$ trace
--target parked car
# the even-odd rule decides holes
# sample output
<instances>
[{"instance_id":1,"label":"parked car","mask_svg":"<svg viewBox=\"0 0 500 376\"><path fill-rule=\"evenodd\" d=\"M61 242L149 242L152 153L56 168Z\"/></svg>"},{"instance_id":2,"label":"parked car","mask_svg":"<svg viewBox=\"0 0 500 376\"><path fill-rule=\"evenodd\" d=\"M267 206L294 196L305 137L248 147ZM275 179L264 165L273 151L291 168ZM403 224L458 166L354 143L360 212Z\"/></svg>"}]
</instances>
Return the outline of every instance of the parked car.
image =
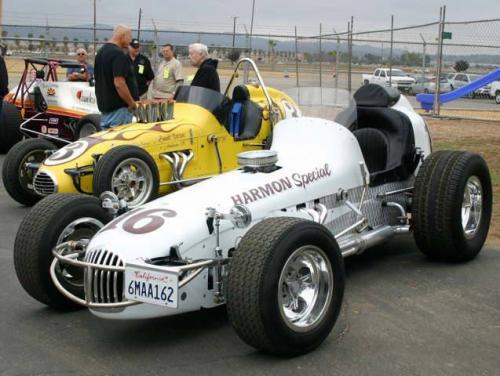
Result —
<instances>
[{"instance_id":1,"label":"parked car","mask_svg":"<svg viewBox=\"0 0 500 376\"><path fill-rule=\"evenodd\" d=\"M105 130L81 139L58 150L56 146L46 140L32 139L23 141L12 148L5 158L2 176L6 190L12 198L24 205L31 206L45 196L59 192L76 192L99 195L104 191L112 191L132 207L140 205L161 194L165 194L236 167L236 156L239 152L269 147L273 126L279 120L289 117L300 116L300 111L294 101L282 92L266 86L263 82L256 66L250 59L242 59L237 65L224 95L217 91L195 86L182 86L176 94L176 102L173 106L173 117L166 114L167 110L161 103L152 102L140 106L135 116L141 121ZM250 64L258 78L258 83L234 86L239 67L244 63Z\"/></svg>"},{"instance_id":2,"label":"parked car","mask_svg":"<svg viewBox=\"0 0 500 376\"><path fill-rule=\"evenodd\" d=\"M100 198L78 194L55 194L44 199L31 209L20 225L14 245L14 263L17 277L25 291L38 301L60 311L84 307L100 318L130 320L174 315L227 304L228 319L242 340L261 351L282 356L295 356L314 350L329 335L341 311L345 282L343 258L355 255L398 236L413 236L419 249L429 258L457 263L473 259L481 250L488 233L492 207L492 185L487 165L480 155L461 151L432 151L430 135L423 118L416 113L406 98L377 85L366 85L354 95L358 117L354 129L323 119L302 117L285 119L276 125L271 149L245 152L238 156L240 167L130 211L113 193L105 192Z\"/></svg>"},{"instance_id":3,"label":"parked car","mask_svg":"<svg viewBox=\"0 0 500 376\"><path fill-rule=\"evenodd\" d=\"M24 70L18 85L11 90L5 97L0 122L0 150L6 152L24 137L48 140L59 147L100 130L100 116L97 106L94 86L88 82L80 82L58 81L57 68L80 68L81 64L74 62L41 58L25 58L24 63Z\"/></svg>"},{"instance_id":4,"label":"parked car","mask_svg":"<svg viewBox=\"0 0 500 376\"><path fill-rule=\"evenodd\" d=\"M420 76L415 78L415 83L412 84L408 90L408 94L413 95L421 93L436 93L436 77L424 77ZM442 93L447 92L451 90L450 84L446 78L441 78L440 83L440 92Z\"/></svg>"},{"instance_id":5,"label":"parked car","mask_svg":"<svg viewBox=\"0 0 500 376\"><path fill-rule=\"evenodd\" d=\"M500 104L500 81L494 81L490 86L490 90L489 95L490 97L495 99L496 104Z\"/></svg>"},{"instance_id":6,"label":"parked car","mask_svg":"<svg viewBox=\"0 0 500 376\"><path fill-rule=\"evenodd\" d=\"M481 77L481 76L477 74L459 73L455 73L448 76L448 81L450 85L451 90L453 90L467 85ZM491 88L490 84L485 86L476 90L468 95L467 97L472 98L489 96Z\"/></svg>"},{"instance_id":7,"label":"parked car","mask_svg":"<svg viewBox=\"0 0 500 376\"><path fill-rule=\"evenodd\" d=\"M401 91L408 91L411 86L415 81L415 79L399 69L394 69L390 70L387 68L377 68L373 74L363 74L362 76L363 84L366 85L371 83L387 87L391 86Z\"/></svg>"}]
</instances>

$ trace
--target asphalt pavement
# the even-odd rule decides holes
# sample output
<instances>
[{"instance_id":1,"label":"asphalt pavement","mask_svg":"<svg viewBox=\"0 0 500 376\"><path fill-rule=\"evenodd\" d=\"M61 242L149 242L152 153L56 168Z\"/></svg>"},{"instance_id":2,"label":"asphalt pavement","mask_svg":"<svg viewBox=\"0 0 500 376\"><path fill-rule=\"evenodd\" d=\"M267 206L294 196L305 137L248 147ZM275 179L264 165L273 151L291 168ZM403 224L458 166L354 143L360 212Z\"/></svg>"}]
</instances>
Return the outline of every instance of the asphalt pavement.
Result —
<instances>
[{"instance_id":1,"label":"asphalt pavement","mask_svg":"<svg viewBox=\"0 0 500 376\"><path fill-rule=\"evenodd\" d=\"M29 209L21 207L9 197L1 185L0 190L0 346L0 375L103 375L107 374L142 375L358 375L500 375L500 246L486 245L478 258L469 263L454 265L427 261L416 248L411 238L400 239L346 261L347 281L342 313L332 333L323 345L311 354L291 359L281 359L260 354L239 339L228 321L224 308L220 308L161 319L129 321L108 321L96 318L85 310L69 313L55 312L29 297L19 285L14 271L12 252L14 239L20 222ZM5 157L0 155L0 166Z\"/></svg>"}]
</instances>

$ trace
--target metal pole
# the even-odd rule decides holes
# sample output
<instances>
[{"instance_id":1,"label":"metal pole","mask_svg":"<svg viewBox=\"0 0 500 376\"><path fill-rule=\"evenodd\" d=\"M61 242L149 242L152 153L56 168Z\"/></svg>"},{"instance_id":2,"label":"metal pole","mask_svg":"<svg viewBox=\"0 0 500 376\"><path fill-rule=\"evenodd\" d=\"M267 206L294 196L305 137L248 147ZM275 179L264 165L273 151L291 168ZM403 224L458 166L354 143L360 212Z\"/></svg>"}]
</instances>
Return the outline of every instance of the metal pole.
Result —
<instances>
[{"instance_id":1,"label":"metal pole","mask_svg":"<svg viewBox=\"0 0 500 376\"><path fill-rule=\"evenodd\" d=\"M250 50L250 54L251 56L252 45L253 27L254 22L255 4L255 0L252 0L252 13L251 17L250 34L250 44L249 42Z\"/></svg>"},{"instance_id":2,"label":"metal pole","mask_svg":"<svg viewBox=\"0 0 500 376\"><path fill-rule=\"evenodd\" d=\"M427 44L422 34L420 32L420 36L423 42L423 50L422 67L422 77L426 76L425 75L426 61L426 44Z\"/></svg>"},{"instance_id":3,"label":"metal pole","mask_svg":"<svg viewBox=\"0 0 500 376\"><path fill-rule=\"evenodd\" d=\"M352 88L352 56L353 50L352 46L353 42L353 17L351 17L351 21L349 22L348 23L348 91L351 92Z\"/></svg>"},{"instance_id":4,"label":"metal pole","mask_svg":"<svg viewBox=\"0 0 500 376\"><path fill-rule=\"evenodd\" d=\"M48 21L48 17L46 17L46 31L45 38L46 40L44 46L44 52L47 58L49 57L49 50L48 52L49 46L50 34L50 30Z\"/></svg>"},{"instance_id":5,"label":"metal pole","mask_svg":"<svg viewBox=\"0 0 500 376\"><path fill-rule=\"evenodd\" d=\"M395 16L391 15L391 35L390 48L389 67L389 87L392 87L392 72L393 54L393 43L394 21L394 17Z\"/></svg>"},{"instance_id":6,"label":"metal pole","mask_svg":"<svg viewBox=\"0 0 500 376\"><path fill-rule=\"evenodd\" d=\"M153 28L154 28L155 47L155 51L153 59L154 68L156 69L158 65L159 45L158 32L154 19L152 19Z\"/></svg>"},{"instance_id":7,"label":"metal pole","mask_svg":"<svg viewBox=\"0 0 500 376\"><path fill-rule=\"evenodd\" d=\"M96 0L93 0L93 52L95 58L96 52Z\"/></svg>"},{"instance_id":8,"label":"metal pole","mask_svg":"<svg viewBox=\"0 0 500 376\"><path fill-rule=\"evenodd\" d=\"M322 25L320 22L319 33L319 86L321 89L322 85L322 36L321 38L322 30Z\"/></svg>"},{"instance_id":9,"label":"metal pole","mask_svg":"<svg viewBox=\"0 0 500 376\"><path fill-rule=\"evenodd\" d=\"M297 32L297 28L295 25L295 61L296 79L296 86L299 87L299 70L298 49L298 41Z\"/></svg>"},{"instance_id":10,"label":"metal pole","mask_svg":"<svg viewBox=\"0 0 500 376\"><path fill-rule=\"evenodd\" d=\"M138 26L137 39L140 41L141 22L142 14L142 8L140 8L139 11Z\"/></svg>"},{"instance_id":11,"label":"metal pole","mask_svg":"<svg viewBox=\"0 0 500 376\"><path fill-rule=\"evenodd\" d=\"M234 52L235 45L235 41L236 25L236 19L240 17L236 16L232 16L233 20L233 30L232 45L232 49Z\"/></svg>"},{"instance_id":12,"label":"metal pole","mask_svg":"<svg viewBox=\"0 0 500 376\"><path fill-rule=\"evenodd\" d=\"M340 54L340 38L334 28L335 35L336 33L337 35L336 53L335 72L335 88L338 88L338 78L339 72Z\"/></svg>"},{"instance_id":13,"label":"metal pole","mask_svg":"<svg viewBox=\"0 0 500 376\"><path fill-rule=\"evenodd\" d=\"M438 47L438 52L436 82L436 91L434 97L434 114L439 116L440 112L440 102L439 98L440 92L440 80L442 63L443 53L443 34L445 22L445 18L446 6L443 6L440 10L440 18L439 31L438 42L439 40Z\"/></svg>"}]
</instances>

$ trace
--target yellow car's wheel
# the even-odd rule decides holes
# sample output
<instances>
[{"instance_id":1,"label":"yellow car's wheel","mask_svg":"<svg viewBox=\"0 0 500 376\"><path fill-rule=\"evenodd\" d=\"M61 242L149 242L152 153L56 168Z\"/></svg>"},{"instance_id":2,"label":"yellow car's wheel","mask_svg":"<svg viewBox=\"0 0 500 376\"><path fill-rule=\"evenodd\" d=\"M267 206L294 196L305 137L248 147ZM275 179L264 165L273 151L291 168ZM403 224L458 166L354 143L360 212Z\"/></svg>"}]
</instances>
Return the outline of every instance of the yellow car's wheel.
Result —
<instances>
[{"instance_id":1,"label":"yellow car's wheel","mask_svg":"<svg viewBox=\"0 0 500 376\"><path fill-rule=\"evenodd\" d=\"M151 200L157 196L159 187L159 174L155 163L151 156L144 150L136 146L124 145L112 149L101 157L98 161L94 172L93 183L93 193L97 196L106 191L112 191L121 199L127 201L129 207L132 208L139 206Z\"/></svg>"}]
</instances>

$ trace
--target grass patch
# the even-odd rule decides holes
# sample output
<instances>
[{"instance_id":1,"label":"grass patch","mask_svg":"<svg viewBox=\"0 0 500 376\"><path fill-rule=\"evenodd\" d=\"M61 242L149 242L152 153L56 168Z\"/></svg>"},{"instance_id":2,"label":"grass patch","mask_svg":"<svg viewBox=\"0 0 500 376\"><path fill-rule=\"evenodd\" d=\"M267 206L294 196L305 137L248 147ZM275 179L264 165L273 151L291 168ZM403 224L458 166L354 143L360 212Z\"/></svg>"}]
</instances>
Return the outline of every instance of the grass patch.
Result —
<instances>
[{"instance_id":1,"label":"grass patch","mask_svg":"<svg viewBox=\"0 0 500 376\"><path fill-rule=\"evenodd\" d=\"M477 153L483 156L487 163L489 168L493 187L493 210L489 234L487 242L498 244L500 243L500 123L480 122L433 119L427 119L433 138L433 146L434 150L446 149L449 150L463 150Z\"/></svg>"}]
</instances>

